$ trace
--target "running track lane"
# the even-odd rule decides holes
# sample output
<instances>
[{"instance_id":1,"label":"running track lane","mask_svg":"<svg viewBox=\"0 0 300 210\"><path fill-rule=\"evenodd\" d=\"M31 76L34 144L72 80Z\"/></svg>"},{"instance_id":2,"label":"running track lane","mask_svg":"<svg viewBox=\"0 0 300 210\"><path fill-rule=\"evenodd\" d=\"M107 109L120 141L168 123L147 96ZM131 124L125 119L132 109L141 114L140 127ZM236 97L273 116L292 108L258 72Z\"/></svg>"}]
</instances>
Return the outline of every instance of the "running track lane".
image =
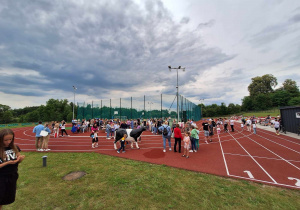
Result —
<instances>
[{"instance_id":1,"label":"running track lane","mask_svg":"<svg viewBox=\"0 0 300 210\"><path fill-rule=\"evenodd\" d=\"M190 153L190 158L188 159L181 157L182 153L174 153L173 151L162 152L162 137L158 135L154 135L148 131L144 132L142 136L142 140L139 144L141 149L136 149L134 143L134 150L127 145L125 154L117 154L113 147L113 140L107 140L104 132L99 134L99 147L95 149L91 149L91 140L89 133L81 134L73 134L69 137L59 138L55 138L51 137L49 143L50 152L44 152L41 155L47 154L50 159L52 152L94 152L136 160L159 164L163 164L174 167L179 168L234 178L244 179L261 183L290 188L296 189L300 189L300 171L298 170L300 163L300 155L299 140L284 136L277 136L273 133L259 129L257 135L245 131L241 132L240 128L236 126L236 132L228 133L222 133L213 137L213 142L209 144L203 143L203 132L200 133L200 148L198 153ZM23 151L35 151L35 139L31 127L14 129L16 136L16 143L20 146ZM174 141L172 138L172 151L173 149Z\"/></svg>"}]
</instances>

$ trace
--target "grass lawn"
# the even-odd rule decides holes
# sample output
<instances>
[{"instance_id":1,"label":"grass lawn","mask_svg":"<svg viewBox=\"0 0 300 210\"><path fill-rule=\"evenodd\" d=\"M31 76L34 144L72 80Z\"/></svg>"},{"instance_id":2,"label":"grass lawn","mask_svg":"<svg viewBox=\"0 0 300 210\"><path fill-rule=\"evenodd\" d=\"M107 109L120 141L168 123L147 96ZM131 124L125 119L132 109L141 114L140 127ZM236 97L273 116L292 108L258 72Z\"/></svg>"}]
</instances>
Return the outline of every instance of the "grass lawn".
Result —
<instances>
[{"instance_id":1,"label":"grass lawn","mask_svg":"<svg viewBox=\"0 0 300 210\"><path fill-rule=\"evenodd\" d=\"M47 153L23 152L26 156L25 160L19 166L19 176L16 201L12 204L4 207L4 209L54 209L58 210L71 209L299 209L300 203L300 191L269 186L243 181L230 179L173 168L162 165L157 165L94 153ZM84 171L88 174L74 181L66 181L61 178L73 171ZM47 167L42 167L42 155L48 155Z\"/></svg>"},{"instance_id":2,"label":"grass lawn","mask_svg":"<svg viewBox=\"0 0 300 210\"><path fill-rule=\"evenodd\" d=\"M273 117L281 116L280 115L280 110L278 109L270 109L272 110L260 111L255 111L242 113L243 116L253 116L253 115L257 117L267 117L269 115Z\"/></svg>"}]
</instances>

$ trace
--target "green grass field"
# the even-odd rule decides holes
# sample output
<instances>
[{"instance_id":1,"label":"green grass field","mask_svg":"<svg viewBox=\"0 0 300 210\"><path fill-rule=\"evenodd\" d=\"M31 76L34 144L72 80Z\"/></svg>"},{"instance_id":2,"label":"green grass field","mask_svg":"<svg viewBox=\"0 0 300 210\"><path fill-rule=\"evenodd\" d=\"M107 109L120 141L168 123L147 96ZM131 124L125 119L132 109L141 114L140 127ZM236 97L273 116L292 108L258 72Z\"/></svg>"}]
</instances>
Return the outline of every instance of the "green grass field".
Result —
<instances>
[{"instance_id":1,"label":"green grass field","mask_svg":"<svg viewBox=\"0 0 300 210\"><path fill-rule=\"evenodd\" d=\"M19 176L16 201L12 204L4 207L4 209L54 209L58 210L71 209L299 209L300 203L300 191L268 186L251 182L231 179L168 167L164 165L157 165L94 153L49 153L23 152L26 156L25 160L19 166ZM61 178L73 171L85 171L88 175L73 181L66 181ZM48 155L47 167L42 167L42 155Z\"/></svg>"}]
</instances>

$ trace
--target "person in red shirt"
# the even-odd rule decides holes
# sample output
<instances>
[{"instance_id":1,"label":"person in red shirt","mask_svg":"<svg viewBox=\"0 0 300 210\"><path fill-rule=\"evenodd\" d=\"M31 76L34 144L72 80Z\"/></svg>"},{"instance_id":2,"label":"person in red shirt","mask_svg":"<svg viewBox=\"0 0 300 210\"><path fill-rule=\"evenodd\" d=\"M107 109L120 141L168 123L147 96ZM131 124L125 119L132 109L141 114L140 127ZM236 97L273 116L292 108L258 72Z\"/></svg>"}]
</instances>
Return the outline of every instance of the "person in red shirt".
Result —
<instances>
[{"instance_id":1,"label":"person in red shirt","mask_svg":"<svg viewBox=\"0 0 300 210\"><path fill-rule=\"evenodd\" d=\"M173 133L174 132L175 143L174 146L174 152L177 152L176 147L178 142L179 145L178 148L178 152L181 153L181 142L182 138L181 129L179 128L179 124L176 124L176 128L175 126Z\"/></svg>"}]
</instances>

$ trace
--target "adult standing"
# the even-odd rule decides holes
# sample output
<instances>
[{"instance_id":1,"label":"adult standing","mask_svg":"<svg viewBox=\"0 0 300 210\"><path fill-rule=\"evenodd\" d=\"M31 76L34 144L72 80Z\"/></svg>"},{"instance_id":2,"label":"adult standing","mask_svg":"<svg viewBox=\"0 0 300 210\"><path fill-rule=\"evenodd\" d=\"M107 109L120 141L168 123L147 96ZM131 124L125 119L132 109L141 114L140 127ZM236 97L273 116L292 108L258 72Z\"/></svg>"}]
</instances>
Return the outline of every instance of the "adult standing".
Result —
<instances>
[{"instance_id":1,"label":"adult standing","mask_svg":"<svg viewBox=\"0 0 300 210\"><path fill-rule=\"evenodd\" d=\"M234 132L234 120L232 116L230 120L231 131Z\"/></svg>"},{"instance_id":2,"label":"adult standing","mask_svg":"<svg viewBox=\"0 0 300 210\"><path fill-rule=\"evenodd\" d=\"M178 152L181 153L181 141L183 138L181 133L181 129L179 128L179 124L176 124L176 126L173 131L174 133L175 142L174 147L174 152L177 152L176 148L177 146L177 142L178 144Z\"/></svg>"},{"instance_id":3,"label":"adult standing","mask_svg":"<svg viewBox=\"0 0 300 210\"><path fill-rule=\"evenodd\" d=\"M192 131L191 132L191 148L190 152L197 152L196 141L197 137L199 141L198 133L199 135L199 132L193 124L191 127Z\"/></svg>"},{"instance_id":4,"label":"adult standing","mask_svg":"<svg viewBox=\"0 0 300 210\"><path fill-rule=\"evenodd\" d=\"M43 136L43 142L41 147L41 151L48 151L51 149L48 149L48 145L49 139L51 132L51 131L48 126L49 126L48 123L45 123L44 128L43 130L49 133L48 134L47 136Z\"/></svg>"},{"instance_id":5,"label":"adult standing","mask_svg":"<svg viewBox=\"0 0 300 210\"><path fill-rule=\"evenodd\" d=\"M168 127L168 123L166 120L165 123L157 129L162 133L163 141L163 146L164 148L163 152L166 152L166 140L168 139L169 144L169 148L170 152L172 150L171 147L171 129L169 125Z\"/></svg>"},{"instance_id":6,"label":"adult standing","mask_svg":"<svg viewBox=\"0 0 300 210\"><path fill-rule=\"evenodd\" d=\"M40 135L41 132L44 128L44 126L43 126L41 121L39 121L37 126L34 127L33 132L33 133L37 134L35 136L35 146L37 151L42 151L41 148L43 141L43 136Z\"/></svg>"},{"instance_id":7,"label":"adult standing","mask_svg":"<svg viewBox=\"0 0 300 210\"><path fill-rule=\"evenodd\" d=\"M250 118L248 118L246 122L247 126L247 131L251 132L251 128L252 122Z\"/></svg>"},{"instance_id":8,"label":"adult standing","mask_svg":"<svg viewBox=\"0 0 300 210\"><path fill-rule=\"evenodd\" d=\"M228 124L229 122L227 118L224 118L224 132L228 132Z\"/></svg>"},{"instance_id":9,"label":"adult standing","mask_svg":"<svg viewBox=\"0 0 300 210\"><path fill-rule=\"evenodd\" d=\"M54 126L54 136L55 138L59 137L59 130L60 126L58 121L57 120Z\"/></svg>"},{"instance_id":10,"label":"adult standing","mask_svg":"<svg viewBox=\"0 0 300 210\"><path fill-rule=\"evenodd\" d=\"M213 121L210 121L209 126L209 142L212 142L212 138L214 134L214 126L213 122L215 121L211 120Z\"/></svg>"}]
</instances>

